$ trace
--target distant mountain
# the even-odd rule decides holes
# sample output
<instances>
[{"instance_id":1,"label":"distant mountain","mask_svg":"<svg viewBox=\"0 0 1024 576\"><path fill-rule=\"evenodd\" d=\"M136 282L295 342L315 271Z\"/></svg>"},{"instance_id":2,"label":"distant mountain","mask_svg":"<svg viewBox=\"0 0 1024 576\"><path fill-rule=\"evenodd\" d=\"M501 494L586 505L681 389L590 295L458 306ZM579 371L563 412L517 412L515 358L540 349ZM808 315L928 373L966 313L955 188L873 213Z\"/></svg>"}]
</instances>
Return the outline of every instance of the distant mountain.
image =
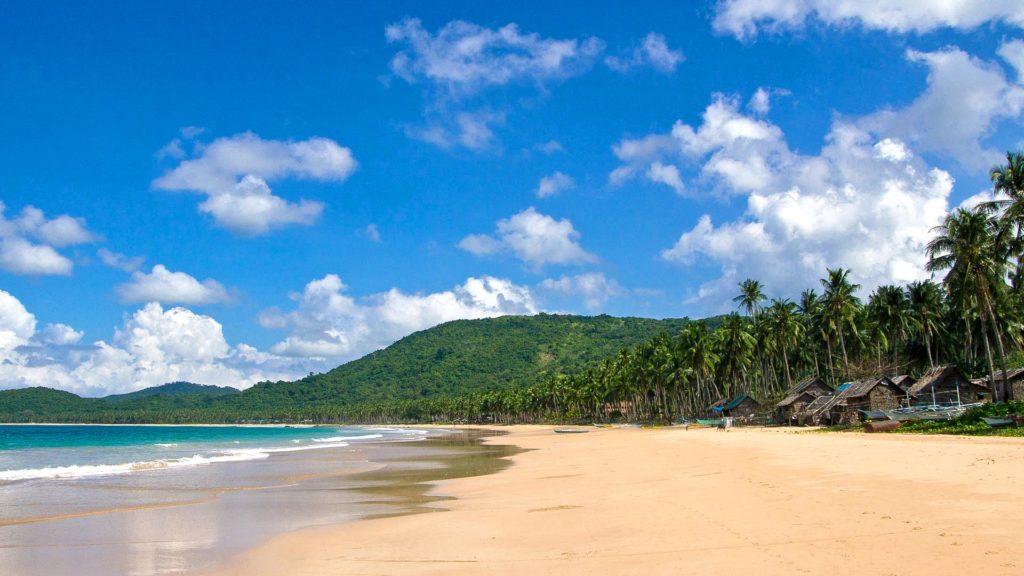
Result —
<instances>
[{"instance_id":1,"label":"distant mountain","mask_svg":"<svg viewBox=\"0 0 1024 576\"><path fill-rule=\"evenodd\" d=\"M552 374L577 372L664 332L675 335L690 321L686 319L658 319L538 314L534 316L516 316L448 322L410 335L385 348L326 372L295 381L263 382L241 392L233 388L177 382L129 393L93 399L45 388L0 391L0 421L119 422L230 422L245 419L302 419L325 407L460 395L534 385ZM705 321L713 328L720 322L716 317Z\"/></svg>"},{"instance_id":2,"label":"distant mountain","mask_svg":"<svg viewBox=\"0 0 1024 576\"><path fill-rule=\"evenodd\" d=\"M129 393L104 396L101 400L118 402L155 396L169 396L202 395L212 397L217 397L238 394L240 390L232 387L196 384L188 382L174 382L147 388Z\"/></svg>"}]
</instances>

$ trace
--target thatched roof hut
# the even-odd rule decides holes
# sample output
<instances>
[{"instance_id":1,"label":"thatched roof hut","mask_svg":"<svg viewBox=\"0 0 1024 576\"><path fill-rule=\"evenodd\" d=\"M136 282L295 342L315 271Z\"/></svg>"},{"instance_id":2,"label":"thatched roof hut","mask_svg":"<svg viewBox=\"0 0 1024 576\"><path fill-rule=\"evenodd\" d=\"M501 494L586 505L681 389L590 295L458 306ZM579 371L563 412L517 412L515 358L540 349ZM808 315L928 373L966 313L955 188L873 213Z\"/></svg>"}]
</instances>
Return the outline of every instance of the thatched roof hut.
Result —
<instances>
[{"instance_id":1,"label":"thatched roof hut","mask_svg":"<svg viewBox=\"0 0 1024 576\"><path fill-rule=\"evenodd\" d=\"M834 390L819 377L810 377L802 380L791 387L787 392L786 397L775 405L774 417L777 423L795 423L808 405L820 396L832 394Z\"/></svg>"},{"instance_id":2,"label":"thatched roof hut","mask_svg":"<svg viewBox=\"0 0 1024 576\"><path fill-rule=\"evenodd\" d=\"M951 405L973 403L991 399L991 391L987 385L969 379L958 366L951 364L944 366L936 367L924 375L906 391L918 404L926 404Z\"/></svg>"},{"instance_id":3,"label":"thatched roof hut","mask_svg":"<svg viewBox=\"0 0 1024 576\"><path fill-rule=\"evenodd\" d=\"M819 397L806 407L805 412L804 423L813 424L829 424L856 423L863 419L861 411L874 411L889 410L899 407L906 393L886 377L861 380L844 384L838 387L835 394Z\"/></svg>"},{"instance_id":4,"label":"thatched roof hut","mask_svg":"<svg viewBox=\"0 0 1024 576\"><path fill-rule=\"evenodd\" d=\"M903 375L899 375L888 378L905 392L918 381L910 375L905 374Z\"/></svg>"},{"instance_id":5,"label":"thatched roof hut","mask_svg":"<svg viewBox=\"0 0 1024 576\"><path fill-rule=\"evenodd\" d=\"M709 407L713 414L717 416L740 418L748 418L754 416L760 407L759 403L747 394L740 394L730 399L723 398L714 403Z\"/></svg>"}]
</instances>

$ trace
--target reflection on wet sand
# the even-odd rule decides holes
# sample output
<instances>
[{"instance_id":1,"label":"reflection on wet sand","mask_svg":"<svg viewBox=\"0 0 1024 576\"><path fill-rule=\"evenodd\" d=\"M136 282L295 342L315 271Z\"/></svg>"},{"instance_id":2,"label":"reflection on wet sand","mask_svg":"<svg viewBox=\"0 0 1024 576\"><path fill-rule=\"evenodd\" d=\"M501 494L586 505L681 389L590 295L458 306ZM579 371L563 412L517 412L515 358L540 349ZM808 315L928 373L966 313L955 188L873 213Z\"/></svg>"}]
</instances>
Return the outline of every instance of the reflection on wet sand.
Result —
<instances>
[{"instance_id":1,"label":"reflection on wet sand","mask_svg":"<svg viewBox=\"0 0 1024 576\"><path fill-rule=\"evenodd\" d=\"M431 511L442 497L430 494L431 482L448 478L488 474L509 465L502 457L515 453L512 447L481 445L485 432L462 431L414 442L387 442L316 451L279 454L262 461L236 463L186 470L82 481L25 483L18 486L4 486L12 505L0 523L0 564L5 572L24 576L64 574L83 576L118 574L164 574L212 566L279 533L367 518Z\"/></svg>"}]
</instances>

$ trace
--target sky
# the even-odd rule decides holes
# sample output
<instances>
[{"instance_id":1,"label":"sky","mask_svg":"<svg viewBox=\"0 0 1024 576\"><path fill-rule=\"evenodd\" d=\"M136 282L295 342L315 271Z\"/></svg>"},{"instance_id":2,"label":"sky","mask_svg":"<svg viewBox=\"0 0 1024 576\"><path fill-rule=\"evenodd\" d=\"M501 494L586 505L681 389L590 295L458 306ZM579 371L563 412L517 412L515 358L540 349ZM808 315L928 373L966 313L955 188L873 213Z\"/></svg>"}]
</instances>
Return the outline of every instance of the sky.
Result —
<instances>
[{"instance_id":1,"label":"sky","mask_svg":"<svg viewBox=\"0 0 1024 576\"><path fill-rule=\"evenodd\" d=\"M924 247L947 212L991 196L987 170L1024 145L1024 4L1014 0L725 0L701 2L246 2L11 2L0 12L0 388L48 386L94 397L179 380L240 387L327 370L424 328L455 319L542 312L697 318L731 311L739 280L759 278L770 297L795 298L833 267L849 268L864 297L878 285L926 279Z\"/></svg>"}]
</instances>

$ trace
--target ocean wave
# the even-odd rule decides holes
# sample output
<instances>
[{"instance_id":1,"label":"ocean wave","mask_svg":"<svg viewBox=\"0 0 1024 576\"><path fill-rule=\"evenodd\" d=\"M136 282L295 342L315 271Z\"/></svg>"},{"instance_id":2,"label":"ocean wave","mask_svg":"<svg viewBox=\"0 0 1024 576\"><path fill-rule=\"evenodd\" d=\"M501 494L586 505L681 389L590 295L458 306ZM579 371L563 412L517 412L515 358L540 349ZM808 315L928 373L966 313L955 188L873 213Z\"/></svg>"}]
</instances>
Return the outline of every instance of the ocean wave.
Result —
<instances>
[{"instance_id":1,"label":"ocean wave","mask_svg":"<svg viewBox=\"0 0 1024 576\"><path fill-rule=\"evenodd\" d=\"M168 448L171 447L176 447L179 445L176 443L157 443L153 445L155 446Z\"/></svg>"},{"instance_id":2,"label":"ocean wave","mask_svg":"<svg viewBox=\"0 0 1024 576\"><path fill-rule=\"evenodd\" d=\"M354 436L340 436L324 438L315 438L311 440L314 442L320 443L335 442L340 442L356 440L365 440L382 438L383 434L366 434L368 435Z\"/></svg>"},{"instance_id":3,"label":"ocean wave","mask_svg":"<svg viewBox=\"0 0 1024 576\"><path fill-rule=\"evenodd\" d=\"M270 453L250 451L236 451L210 456L194 456L175 459L165 459L117 464L81 465L0 471L0 481L11 481L37 479L65 479L128 474L137 472L187 467L227 462L235 462L268 458Z\"/></svg>"}]
</instances>

